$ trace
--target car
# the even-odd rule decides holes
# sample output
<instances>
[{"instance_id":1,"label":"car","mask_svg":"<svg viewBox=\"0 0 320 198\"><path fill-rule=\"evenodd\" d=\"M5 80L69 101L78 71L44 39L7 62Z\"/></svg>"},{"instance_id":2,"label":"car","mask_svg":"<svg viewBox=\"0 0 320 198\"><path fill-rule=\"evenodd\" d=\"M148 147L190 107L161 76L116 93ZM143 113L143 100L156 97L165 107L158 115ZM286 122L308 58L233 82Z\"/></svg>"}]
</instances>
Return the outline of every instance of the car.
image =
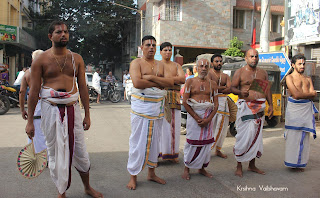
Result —
<instances>
[{"instance_id":1,"label":"car","mask_svg":"<svg viewBox=\"0 0 320 198\"><path fill-rule=\"evenodd\" d=\"M90 72L85 72L85 74L87 85L88 86L92 87L92 82L93 74Z\"/></svg>"},{"instance_id":2,"label":"car","mask_svg":"<svg viewBox=\"0 0 320 198\"><path fill-rule=\"evenodd\" d=\"M196 65L195 61L194 63L190 63L184 64L183 63L182 68L185 74L186 74L186 69L190 67L192 68Z\"/></svg>"}]
</instances>

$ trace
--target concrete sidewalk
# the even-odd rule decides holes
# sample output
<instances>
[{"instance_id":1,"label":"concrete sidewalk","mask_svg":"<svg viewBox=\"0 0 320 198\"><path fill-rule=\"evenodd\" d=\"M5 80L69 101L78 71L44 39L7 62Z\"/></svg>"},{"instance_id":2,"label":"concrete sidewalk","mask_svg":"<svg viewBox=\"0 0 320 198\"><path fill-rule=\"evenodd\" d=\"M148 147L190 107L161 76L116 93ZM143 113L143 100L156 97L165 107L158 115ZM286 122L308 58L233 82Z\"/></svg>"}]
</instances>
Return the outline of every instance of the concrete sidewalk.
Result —
<instances>
[{"instance_id":1,"label":"concrete sidewalk","mask_svg":"<svg viewBox=\"0 0 320 198\"><path fill-rule=\"evenodd\" d=\"M276 128L264 128L264 151L261 159L257 159L257 166L266 172L266 176L246 171L247 163L243 163L244 171L244 178L234 176L236 161L233 156L234 137L227 137L223 147L223 152L229 156L226 160L212 155L212 159L207 170L214 174L214 178L210 179L197 174L197 170L191 170L191 181L185 181L181 177L184 168L182 151L186 136L181 135L179 164L160 161L156 173L168 182L165 186L146 180L148 170L143 170L138 176L138 187L134 192L125 188L130 176L126 169L128 154L128 141L130 134L130 106L125 103L112 104L108 102L100 105L92 104L91 115L92 127L86 134L87 149L90 155L91 165L90 177L92 186L103 193L105 197L125 198L132 197L218 197L228 198L235 197L305 197L320 197L319 183L320 179L320 173L318 165L320 161L319 156L320 152L319 139L311 140L310 160L304 173L293 172L283 165L285 142L283 138L283 124ZM22 177L16 169L16 158L20 148L26 144L26 136L24 130L26 121L22 120L19 109L11 109L7 114L0 116L1 135L0 142L0 154L2 158L0 165L1 170L0 187L0 193L2 198L56 197L57 193L47 168L38 178L28 180ZM77 198L88 197L83 192L83 186L77 171L73 169L71 188L67 192L67 196Z\"/></svg>"}]
</instances>

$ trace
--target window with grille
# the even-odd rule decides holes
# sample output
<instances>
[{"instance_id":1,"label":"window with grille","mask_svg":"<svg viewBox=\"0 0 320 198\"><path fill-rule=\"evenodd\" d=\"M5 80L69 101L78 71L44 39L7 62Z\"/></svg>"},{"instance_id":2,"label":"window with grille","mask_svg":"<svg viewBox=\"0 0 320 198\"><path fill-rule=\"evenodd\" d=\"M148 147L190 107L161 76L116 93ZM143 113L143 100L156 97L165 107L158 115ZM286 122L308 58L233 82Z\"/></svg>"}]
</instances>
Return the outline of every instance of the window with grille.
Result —
<instances>
[{"instance_id":1,"label":"window with grille","mask_svg":"<svg viewBox=\"0 0 320 198\"><path fill-rule=\"evenodd\" d=\"M246 23L245 16L245 10L238 10L234 9L233 12L233 28L246 29L246 25L245 21Z\"/></svg>"},{"instance_id":2,"label":"window with grille","mask_svg":"<svg viewBox=\"0 0 320 198\"><path fill-rule=\"evenodd\" d=\"M181 21L181 1L179 0L166 0L165 3L164 10L165 8L165 15L164 19L166 20L177 21Z\"/></svg>"},{"instance_id":3,"label":"window with grille","mask_svg":"<svg viewBox=\"0 0 320 198\"><path fill-rule=\"evenodd\" d=\"M281 33L281 28L280 24L283 17L284 16L278 15L272 15L271 20L271 30L272 32Z\"/></svg>"}]
</instances>

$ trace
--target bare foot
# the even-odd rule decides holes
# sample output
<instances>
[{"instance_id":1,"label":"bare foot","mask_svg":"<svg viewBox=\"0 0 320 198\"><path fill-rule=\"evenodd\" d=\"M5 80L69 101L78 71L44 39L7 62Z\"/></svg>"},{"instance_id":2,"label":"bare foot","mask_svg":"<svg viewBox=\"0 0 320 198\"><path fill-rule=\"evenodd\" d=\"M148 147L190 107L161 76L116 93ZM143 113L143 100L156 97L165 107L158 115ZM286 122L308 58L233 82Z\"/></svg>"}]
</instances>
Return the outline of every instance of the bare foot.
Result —
<instances>
[{"instance_id":1,"label":"bare foot","mask_svg":"<svg viewBox=\"0 0 320 198\"><path fill-rule=\"evenodd\" d=\"M89 195L94 198L103 198L103 195L99 192L95 190L91 187L88 188L90 189L86 189L85 192L88 196Z\"/></svg>"},{"instance_id":2,"label":"bare foot","mask_svg":"<svg viewBox=\"0 0 320 198\"><path fill-rule=\"evenodd\" d=\"M137 185L137 176L133 176L131 175L129 183L127 184L127 188L131 190L135 190Z\"/></svg>"},{"instance_id":3,"label":"bare foot","mask_svg":"<svg viewBox=\"0 0 320 198\"><path fill-rule=\"evenodd\" d=\"M66 197L65 193L61 194L59 192L58 197L59 198L66 198Z\"/></svg>"},{"instance_id":4,"label":"bare foot","mask_svg":"<svg viewBox=\"0 0 320 198\"><path fill-rule=\"evenodd\" d=\"M216 150L216 156L218 156L225 159L227 158L227 155L223 154L220 150Z\"/></svg>"},{"instance_id":5,"label":"bare foot","mask_svg":"<svg viewBox=\"0 0 320 198\"><path fill-rule=\"evenodd\" d=\"M237 165L237 168L235 172L235 175L241 177L243 176L242 167L242 165Z\"/></svg>"},{"instance_id":6,"label":"bare foot","mask_svg":"<svg viewBox=\"0 0 320 198\"><path fill-rule=\"evenodd\" d=\"M186 180L190 180L189 168L185 167L184 172L182 176L182 178Z\"/></svg>"},{"instance_id":7,"label":"bare foot","mask_svg":"<svg viewBox=\"0 0 320 198\"><path fill-rule=\"evenodd\" d=\"M304 172L304 168L291 168L292 171L297 172Z\"/></svg>"},{"instance_id":8,"label":"bare foot","mask_svg":"<svg viewBox=\"0 0 320 198\"><path fill-rule=\"evenodd\" d=\"M153 176L149 176L146 178L150 181L153 181L160 184L166 184L166 181L162 179L155 175L151 175Z\"/></svg>"},{"instance_id":9,"label":"bare foot","mask_svg":"<svg viewBox=\"0 0 320 198\"><path fill-rule=\"evenodd\" d=\"M250 167L249 165L248 170L249 171L256 172L256 173L264 175L267 174L265 172L261 170L254 166L255 167Z\"/></svg>"},{"instance_id":10,"label":"bare foot","mask_svg":"<svg viewBox=\"0 0 320 198\"><path fill-rule=\"evenodd\" d=\"M204 168L200 169L199 168L199 173L207 177L212 178L213 178L213 175L205 170Z\"/></svg>"}]
</instances>

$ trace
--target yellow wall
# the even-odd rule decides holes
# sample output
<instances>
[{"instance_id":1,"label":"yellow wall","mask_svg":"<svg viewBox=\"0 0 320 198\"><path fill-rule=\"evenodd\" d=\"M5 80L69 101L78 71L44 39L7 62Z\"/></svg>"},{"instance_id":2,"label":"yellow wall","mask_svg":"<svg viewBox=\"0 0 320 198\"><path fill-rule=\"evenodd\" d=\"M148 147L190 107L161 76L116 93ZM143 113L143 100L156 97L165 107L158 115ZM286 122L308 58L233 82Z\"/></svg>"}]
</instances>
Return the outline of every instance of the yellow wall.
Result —
<instances>
[{"instance_id":1,"label":"yellow wall","mask_svg":"<svg viewBox=\"0 0 320 198\"><path fill-rule=\"evenodd\" d=\"M17 27L19 26L20 8L20 0L1 0L0 3L0 24L6 25L17 26Z\"/></svg>"}]
</instances>

